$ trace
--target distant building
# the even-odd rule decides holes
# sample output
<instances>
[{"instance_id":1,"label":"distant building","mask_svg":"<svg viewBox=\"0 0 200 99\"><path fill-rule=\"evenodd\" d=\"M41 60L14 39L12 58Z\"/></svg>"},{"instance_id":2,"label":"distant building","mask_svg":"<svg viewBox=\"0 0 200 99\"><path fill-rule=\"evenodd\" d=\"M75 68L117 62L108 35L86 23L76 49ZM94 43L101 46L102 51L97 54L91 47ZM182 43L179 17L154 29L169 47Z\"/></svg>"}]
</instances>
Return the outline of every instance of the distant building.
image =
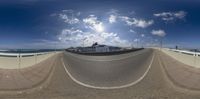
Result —
<instances>
[{"instance_id":1,"label":"distant building","mask_svg":"<svg viewBox=\"0 0 200 99\"><path fill-rule=\"evenodd\" d=\"M94 52L111 52L123 50L122 48L118 47L109 46L105 45L100 45L96 42L97 43L92 44L92 46L86 47L82 47L70 48L67 50L78 52L83 52L87 53Z\"/></svg>"},{"instance_id":2,"label":"distant building","mask_svg":"<svg viewBox=\"0 0 200 99\"><path fill-rule=\"evenodd\" d=\"M94 47L95 52L109 52L110 50L109 46L103 45L99 45L98 43L94 43L92 46L93 49Z\"/></svg>"}]
</instances>

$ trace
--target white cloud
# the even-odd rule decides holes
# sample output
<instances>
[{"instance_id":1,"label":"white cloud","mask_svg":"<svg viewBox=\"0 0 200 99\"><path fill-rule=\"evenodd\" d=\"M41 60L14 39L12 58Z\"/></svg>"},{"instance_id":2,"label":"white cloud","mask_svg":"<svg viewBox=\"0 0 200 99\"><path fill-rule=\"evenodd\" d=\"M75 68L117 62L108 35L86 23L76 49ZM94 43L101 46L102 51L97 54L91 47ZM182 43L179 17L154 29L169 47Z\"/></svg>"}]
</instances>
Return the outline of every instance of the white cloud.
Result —
<instances>
[{"instance_id":1,"label":"white cloud","mask_svg":"<svg viewBox=\"0 0 200 99\"><path fill-rule=\"evenodd\" d=\"M145 34L141 34L141 37L145 37Z\"/></svg>"},{"instance_id":2,"label":"white cloud","mask_svg":"<svg viewBox=\"0 0 200 99\"><path fill-rule=\"evenodd\" d=\"M174 13L174 17L175 16L180 19L184 18L185 17L187 13L184 11L180 11L176 13Z\"/></svg>"},{"instance_id":3,"label":"white cloud","mask_svg":"<svg viewBox=\"0 0 200 99\"><path fill-rule=\"evenodd\" d=\"M140 40L136 38L135 40L134 38L134 42L138 42Z\"/></svg>"},{"instance_id":4,"label":"white cloud","mask_svg":"<svg viewBox=\"0 0 200 99\"><path fill-rule=\"evenodd\" d=\"M117 16L115 15L110 15L109 19L109 23L115 23L116 21Z\"/></svg>"},{"instance_id":5,"label":"white cloud","mask_svg":"<svg viewBox=\"0 0 200 99\"><path fill-rule=\"evenodd\" d=\"M63 22L70 24L74 24L79 23L79 19L75 17L67 15L68 14L59 14L59 17L65 21Z\"/></svg>"},{"instance_id":6,"label":"white cloud","mask_svg":"<svg viewBox=\"0 0 200 99\"><path fill-rule=\"evenodd\" d=\"M98 21L96 16L94 15L89 15L87 18L83 19L83 23L84 22L87 24L93 25L99 23L99 21Z\"/></svg>"},{"instance_id":7,"label":"white cloud","mask_svg":"<svg viewBox=\"0 0 200 99\"><path fill-rule=\"evenodd\" d=\"M162 20L166 21L170 21L178 19L184 19L187 14L187 12L183 11L179 11L177 12L165 12L154 14L155 17L160 17Z\"/></svg>"},{"instance_id":8,"label":"white cloud","mask_svg":"<svg viewBox=\"0 0 200 99\"><path fill-rule=\"evenodd\" d=\"M108 13L109 14L118 15L118 13L119 11L115 9L111 9Z\"/></svg>"},{"instance_id":9,"label":"white cloud","mask_svg":"<svg viewBox=\"0 0 200 99\"><path fill-rule=\"evenodd\" d=\"M126 22L126 24L130 26L134 26L142 28L145 28L150 26L155 22L153 20L145 21L147 20L140 19L132 18L125 16L124 16L119 17L123 20L122 21Z\"/></svg>"},{"instance_id":10,"label":"white cloud","mask_svg":"<svg viewBox=\"0 0 200 99\"><path fill-rule=\"evenodd\" d=\"M82 31L78 29L72 29L74 28L70 29L63 29L61 33L58 35L58 39L63 42L76 41L77 41L81 40L83 35L83 31Z\"/></svg>"},{"instance_id":11,"label":"white cloud","mask_svg":"<svg viewBox=\"0 0 200 99\"><path fill-rule=\"evenodd\" d=\"M94 42L98 42L100 44L105 44L110 45L121 46L125 47L130 46L130 45L129 41L121 39L116 33L110 32L82 32L84 31L77 29L73 29L74 28L70 29L63 29L62 31L57 37L60 42L62 42L61 44L65 43L63 44L70 46L79 46L84 44L86 46L91 46Z\"/></svg>"},{"instance_id":12,"label":"white cloud","mask_svg":"<svg viewBox=\"0 0 200 99\"><path fill-rule=\"evenodd\" d=\"M98 18L94 15L90 15L89 17L83 19L84 24L85 22L86 28L89 28L97 32L104 32L104 28L103 23L96 19Z\"/></svg>"},{"instance_id":13,"label":"white cloud","mask_svg":"<svg viewBox=\"0 0 200 99\"><path fill-rule=\"evenodd\" d=\"M131 29L130 28L129 32L134 33L136 33L136 31L135 31Z\"/></svg>"},{"instance_id":14,"label":"white cloud","mask_svg":"<svg viewBox=\"0 0 200 99\"><path fill-rule=\"evenodd\" d=\"M95 30L98 32L103 32L104 31L104 27L102 21L101 23L94 25Z\"/></svg>"},{"instance_id":15,"label":"white cloud","mask_svg":"<svg viewBox=\"0 0 200 99\"><path fill-rule=\"evenodd\" d=\"M133 18L127 16L123 16L119 14L117 10L112 10L108 13L110 14L109 19L109 23L114 23L118 21L119 20L125 22L126 22L127 25L132 26L143 28L149 27L150 26L154 24L154 21L153 20L149 20L139 19L133 17ZM132 12L133 14L133 11Z\"/></svg>"},{"instance_id":16,"label":"white cloud","mask_svg":"<svg viewBox=\"0 0 200 99\"><path fill-rule=\"evenodd\" d=\"M161 36L159 37L163 37L167 34L166 33L165 31L160 29L161 30L152 30L151 34L152 32L152 35Z\"/></svg>"},{"instance_id":17,"label":"white cloud","mask_svg":"<svg viewBox=\"0 0 200 99\"><path fill-rule=\"evenodd\" d=\"M147 21L139 19L141 20L138 20L136 18L134 24L138 27L145 28L153 24L155 22L153 20Z\"/></svg>"},{"instance_id":18,"label":"white cloud","mask_svg":"<svg viewBox=\"0 0 200 99\"><path fill-rule=\"evenodd\" d=\"M67 9L69 10L62 10L62 12L68 13L72 13L75 12L71 9Z\"/></svg>"},{"instance_id":19,"label":"white cloud","mask_svg":"<svg viewBox=\"0 0 200 99\"><path fill-rule=\"evenodd\" d=\"M51 16L54 16L58 15L59 17L59 18L63 19L65 23L72 24L76 24L80 22L79 18L78 17L80 14L80 12L76 13L72 10L62 10L62 13L56 14L51 14Z\"/></svg>"},{"instance_id":20,"label":"white cloud","mask_svg":"<svg viewBox=\"0 0 200 99\"><path fill-rule=\"evenodd\" d=\"M77 16L80 16L81 14L81 12L76 13Z\"/></svg>"},{"instance_id":21,"label":"white cloud","mask_svg":"<svg viewBox=\"0 0 200 99\"><path fill-rule=\"evenodd\" d=\"M163 17L172 16L173 15L172 12L164 12L160 13L154 14L154 16L159 17Z\"/></svg>"},{"instance_id":22,"label":"white cloud","mask_svg":"<svg viewBox=\"0 0 200 99\"><path fill-rule=\"evenodd\" d=\"M90 15L87 17L82 19L82 21L78 20L78 21L70 19L69 20L69 15L65 14L59 14L59 18L60 17L63 19L65 19L65 22L70 24L71 25L77 23L80 25L82 25L85 27L80 27L66 28L61 31L62 32L57 35L57 40L62 44L68 46L68 47L73 46L80 46L84 44L86 46L91 46L94 42L98 42L99 44L103 44L116 46L120 46L125 47L130 46L130 44L128 40L123 39L116 34L118 33L110 32L105 31L105 28L103 22L102 22L94 15ZM63 10L64 13L71 13L74 11L72 10ZM116 18L112 19L112 22L117 21L114 19Z\"/></svg>"},{"instance_id":23,"label":"white cloud","mask_svg":"<svg viewBox=\"0 0 200 99\"><path fill-rule=\"evenodd\" d=\"M122 38L115 32L109 31L109 29L106 29L105 24L105 23L100 20L97 16L93 15L88 15L88 17L78 17L82 14L80 12L76 13L75 11L71 10L63 10L62 13L56 14L52 14L52 16L57 16L62 19L64 20L64 22L68 23L70 28L65 28L58 34L57 35L57 40L63 45L68 46L66 47L75 46L80 46L84 44L86 46L91 46L94 42L98 42L99 44L103 44L116 46L120 46L127 47L131 46L131 41ZM109 15L107 23L114 23L120 21L128 25L129 26L144 28L148 27L154 24L154 21L152 20L139 19L137 18L125 16L121 16L121 15L117 13L117 10L112 10L112 12L108 13ZM131 29L130 28L129 32L136 33L136 31ZM141 37L145 37L145 35L144 34L140 34ZM112 24L107 24L110 25Z\"/></svg>"},{"instance_id":24,"label":"white cloud","mask_svg":"<svg viewBox=\"0 0 200 99\"><path fill-rule=\"evenodd\" d=\"M162 20L167 21L171 21L175 19L174 17L166 17L168 18L164 17L163 16Z\"/></svg>"}]
</instances>

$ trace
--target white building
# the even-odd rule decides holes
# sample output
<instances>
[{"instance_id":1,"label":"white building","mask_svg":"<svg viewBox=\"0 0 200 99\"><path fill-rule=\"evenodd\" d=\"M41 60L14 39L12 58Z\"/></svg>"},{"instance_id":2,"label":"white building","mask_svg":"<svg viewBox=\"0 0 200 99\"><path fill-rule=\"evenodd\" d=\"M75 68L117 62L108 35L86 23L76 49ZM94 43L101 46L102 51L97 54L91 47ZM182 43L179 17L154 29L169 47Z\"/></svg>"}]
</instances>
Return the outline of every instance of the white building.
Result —
<instances>
[{"instance_id":1,"label":"white building","mask_svg":"<svg viewBox=\"0 0 200 99\"><path fill-rule=\"evenodd\" d=\"M80 47L74 48L70 48L68 49L72 51L83 52L89 53L92 52L90 53L97 52L113 52L122 50L122 48L110 46L104 45L99 45L98 43L94 43L92 46L88 47Z\"/></svg>"},{"instance_id":2,"label":"white building","mask_svg":"<svg viewBox=\"0 0 200 99\"><path fill-rule=\"evenodd\" d=\"M95 46L95 51L98 52L109 52L110 51L109 46L103 45L99 45Z\"/></svg>"}]
</instances>

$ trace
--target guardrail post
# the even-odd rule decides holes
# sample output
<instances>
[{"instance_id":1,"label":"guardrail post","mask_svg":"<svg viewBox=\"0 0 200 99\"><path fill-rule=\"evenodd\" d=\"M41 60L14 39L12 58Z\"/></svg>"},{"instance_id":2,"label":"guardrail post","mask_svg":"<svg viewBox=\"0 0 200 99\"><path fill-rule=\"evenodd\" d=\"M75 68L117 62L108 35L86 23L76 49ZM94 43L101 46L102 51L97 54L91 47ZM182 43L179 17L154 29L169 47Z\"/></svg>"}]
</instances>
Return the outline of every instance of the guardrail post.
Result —
<instances>
[{"instance_id":1,"label":"guardrail post","mask_svg":"<svg viewBox=\"0 0 200 99\"><path fill-rule=\"evenodd\" d=\"M198 51L195 49L194 58L195 56L195 67L196 65L196 60L197 56L196 58L197 54L196 52Z\"/></svg>"},{"instance_id":2,"label":"guardrail post","mask_svg":"<svg viewBox=\"0 0 200 99\"><path fill-rule=\"evenodd\" d=\"M35 65L37 62L37 53L34 54L35 58Z\"/></svg>"},{"instance_id":3,"label":"guardrail post","mask_svg":"<svg viewBox=\"0 0 200 99\"><path fill-rule=\"evenodd\" d=\"M19 53L17 56L18 66L19 68Z\"/></svg>"},{"instance_id":4,"label":"guardrail post","mask_svg":"<svg viewBox=\"0 0 200 99\"><path fill-rule=\"evenodd\" d=\"M19 53L17 57L18 57L18 66L20 70L21 64L21 54Z\"/></svg>"},{"instance_id":5,"label":"guardrail post","mask_svg":"<svg viewBox=\"0 0 200 99\"><path fill-rule=\"evenodd\" d=\"M195 54L193 55L194 59L194 65L196 65L196 58Z\"/></svg>"}]
</instances>

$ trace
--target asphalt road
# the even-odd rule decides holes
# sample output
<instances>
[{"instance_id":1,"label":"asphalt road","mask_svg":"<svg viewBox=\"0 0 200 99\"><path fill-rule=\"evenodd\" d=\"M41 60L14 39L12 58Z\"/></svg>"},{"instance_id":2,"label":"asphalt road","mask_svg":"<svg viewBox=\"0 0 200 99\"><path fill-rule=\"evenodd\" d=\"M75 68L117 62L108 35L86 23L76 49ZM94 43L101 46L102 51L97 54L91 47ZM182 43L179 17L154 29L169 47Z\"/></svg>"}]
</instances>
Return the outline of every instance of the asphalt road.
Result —
<instances>
[{"instance_id":1,"label":"asphalt road","mask_svg":"<svg viewBox=\"0 0 200 99\"><path fill-rule=\"evenodd\" d=\"M104 57L97 57L104 63L97 62L93 62L98 58L89 58L87 55L87 59L85 56L77 58L75 54L72 58L70 53L60 54L56 60L54 61L55 67L51 80L48 86L32 93L26 94L24 93L16 95L0 95L0 98L11 99L17 98L18 99L200 99L200 94L186 92L186 93L179 91L169 83L169 81L163 69L163 66L159 62L159 58L163 56L157 55L162 52L155 50L147 49L136 53L128 54L123 54L121 57L117 56L110 56L106 58ZM149 70L142 80L135 84L131 86L117 89L99 89L87 87L81 85L75 82L66 72L65 68L67 68L73 77L82 82L88 84L101 87L104 86L109 87L113 87L112 82L114 81L118 81L118 78L121 78L120 82L114 83L116 87L117 86L125 85L134 81L147 70L152 58L153 60L151 66ZM111 74L107 71L113 70L111 69L115 70ZM127 62L120 61L124 59L125 57ZM106 59L115 59L111 62ZM82 60L88 60L80 64L79 62L82 62ZM66 67L64 67L62 60L64 61ZM102 82L104 84L96 83L98 81ZM113 65L107 65L111 63ZM121 65L125 63L127 65ZM102 66L102 68L96 66ZM100 71L104 69L106 71ZM90 70L89 68L93 66ZM122 66L125 68L123 70ZM96 72L91 72L94 70ZM119 62L115 60L119 60ZM120 69L116 69L116 67ZM139 76L135 76L135 74ZM66 65L69 64L70 66Z\"/></svg>"},{"instance_id":2,"label":"asphalt road","mask_svg":"<svg viewBox=\"0 0 200 99\"><path fill-rule=\"evenodd\" d=\"M68 71L68 73L70 73L72 77L81 83L83 83L82 85L90 86L96 88L101 88L103 89L108 88L106 89L113 88L117 88L126 87L127 85L131 85L143 76L150 66L151 65L151 61L153 57L153 54L151 49L144 49L146 50L142 50L122 55L124 56L119 55L107 56L90 56L80 55L74 54L67 52L64 53L64 58L63 60L66 67Z\"/></svg>"}]
</instances>

